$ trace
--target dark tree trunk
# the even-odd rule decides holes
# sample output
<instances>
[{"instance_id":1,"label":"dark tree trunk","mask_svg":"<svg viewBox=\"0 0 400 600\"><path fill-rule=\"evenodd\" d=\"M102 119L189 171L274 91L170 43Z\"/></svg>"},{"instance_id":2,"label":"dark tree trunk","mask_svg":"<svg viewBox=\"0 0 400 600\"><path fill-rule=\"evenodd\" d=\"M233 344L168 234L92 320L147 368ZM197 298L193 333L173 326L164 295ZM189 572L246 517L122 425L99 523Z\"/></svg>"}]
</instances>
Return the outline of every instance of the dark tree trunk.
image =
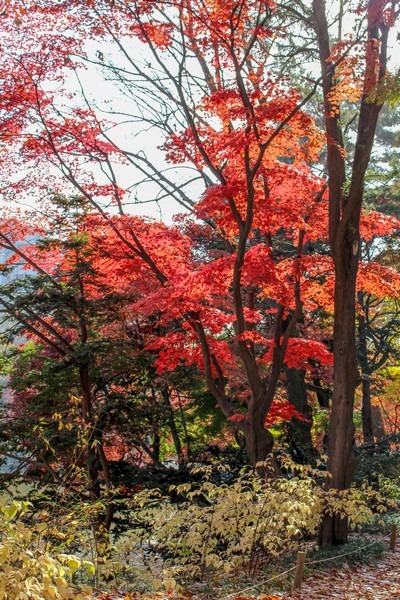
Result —
<instances>
[{"instance_id":1,"label":"dark tree trunk","mask_svg":"<svg viewBox=\"0 0 400 600\"><path fill-rule=\"evenodd\" d=\"M324 388L320 379L315 377L313 380L313 386L309 388L315 392L317 397L318 403L321 408L329 409L330 407L331 393L331 389Z\"/></svg>"},{"instance_id":2,"label":"dark tree trunk","mask_svg":"<svg viewBox=\"0 0 400 600\"><path fill-rule=\"evenodd\" d=\"M347 260L346 268L340 270L336 277L335 294L334 356L334 376L331 421L328 450L329 460L328 467L331 477L328 481L328 486L340 490L344 490L350 487L354 469L353 444L354 433L353 416L354 395L357 378L357 368L355 338L355 282L357 270L358 252L353 252L353 240L347 238L347 244L343 244L342 248L343 258ZM320 540L321 545L346 543L347 539L347 520L335 515L324 520Z\"/></svg>"},{"instance_id":3,"label":"dark tree trunk","mask_svg":"<svg viewBox=\"0 0 400 600\"><path fill-rule=\"evenodd\" d=\"M99 463L95 448L95 433L92 420L92 406L91 391L89 371L89 366L86 364L80 366L79 371L81 391L81 405L84 424L87 430L85 444L85 454L87 481L90 499L95 502L100 498L100 487L98 474L99 468Z\"/></svg>"},{"instance_id":4,"label":"dark tree trunk","mask_svg":"<svg viewBox=\"0 0 400 600\"><path fill-rule=\"evenodd\" d=\"M152 452L154 459L155 464L159 464L160 462L160 452L161 440L160 435L158 431L154 431L153 435Z\"/></svg>"},{"instance_id":5,"label":"dark tree trunk","mask_svg":"<svg viewBox=\"0 0 400 600\"><path fill-rule=\"evenodd\" d=\"M276 468L273 459L272 452L274 444L274 438L271 432L266 429L264 425L264 419L257 410L253 411L249 410L248 415L248 421L242 424L241 430L243 431L248 459L250 464L255 467L261 475L267 476L272 473L276 473Z\"/></svg>"},{"instance_id":6,"label":"dark tree trunk","mask_svg":"<svg viewBox=\"0 0 400 600\"><path fill-rule=\"evenodd\" d=\"M362 419L363 443L373 442L374 437L371 400L371 392L370 371L368 359L367 340L367 331L366 318L364 312L365 306L362 292L360 291L358 295L359 310L358 317L358 332L359 344L358 349L359 363L361 371L362 405Z\"/></svg>"},{"instance_id":7,"label":"dark tree trunk","mask_svg":"<svg viewBox=\"0 0 400 600\"><path fill-rule=\"evenodd\" d=\"M89 497L94 504L100 500L102 494L100 473L102 472L106 490L106 494L111 487L111 478L109 464L103 449L102 438L102 434L98 428L94 426L92 411L92 396L91 391L89 365L85 364L80 366L79 370L81 390L81 405L84 423L88 433L84 448L86 465L87 482ZM96 544L96 549L99 556L106 556L109 550L109 531L115 510L112 502L108 501L104 510L100 512L95 513L91 520L91 524Z\"/></svg>"},{"instance_id":8,"label":"dark tree trunk","mask_svg":"<svg viewBox=\"0 0 400 600\"><path fill-rule=\"evenodd\" d=\"M184 461L182 450L182 446L179 435L175 420L174 413L170 400L170 392L167 385L162 390L163 401L167 409L167 417L169 426L174 444L179 468L182 468Z\"/></svg>"},{"instance_id":9,"label":"dark tree trunk","mask_svg":"<svg viewBox=\"0 0 400 600\"><path fill-rule=\"evenodd\" d=\"M180 396L178 391L178 396L179 410L180 418L183 429L184 435L184 443L186 447L185 452L186 457L189 461L191 454L191 439L188 432L186 423L186 419L181 400ZM182 460L184 460L184 456L181 448Z\"/></svg>"},{"instance_id":10,"label":"dark tree trunk","mask_svg":"<svg viewBox=\"0 0 400 600\"><path fill-rule=\"evenodd\" d=\"M369 376L362 376L361 386L362 388L362 420L363 442L366 443L374 441L374 428L372 411L371 396L371 384Z\"/></svg>"},{"instance_id":11,"label":"dark tree trunk","mask_svg":"<svg viewBox=\"0 0 400 600\"><path fill-rule=\"evenodd\" d=\"M381 409L379 406L373 406L371 407L373 426L374 432L374 436L375 440L381 440L387 436L387 435Z\"/></svg>"},{"instance_id":12,"label":"dark tree trunk","mask_svg":"<svg viewBox=\"0 0 400 600\"><path fill-rule=\"evenodd\" d=\"M327 168L329 179L329 240L334 263L335 276L334 341L334 374L328 468L331 474L326 483L327 488L342 490L349 489L354 468L353 447L353 410L355 389L357 380L357 352L355 340L356 284L360 245L359 222L362 202L365 173L369 163L381 104L374 102L370 95L375 84L382 82L386 73L388 27L384 21L375 0L369 0L367 7L367 20L366 63L364 79L360 81L363 94L360 106L357 135L352 166L350 185L346 185L345 156L340 114L332 105L335 92L335 65L332 60L326 12L325 0L313 0L313 12L320 57L327 138ZM320 535L320 544L340 544L347 541L347 521L338 514L324 517Z\"/></svg>"},{"instance_id":13,"label":"dark tree trunk","mask_svg":"<svg viewBox=\"0 0 400 600\"><path fill-rule=\"evenodd\" d=\"M306 420L301 420L294 418L289 422L290 442L291 451L294 459L299 462L305 464L313 461L317 454L313 444L311 435L312 421L311 411L307 401L307 390L305 380L305 371L291 368L285 368L286 380L286 385L289 402L297 409Z\"/></svg>"}]
</instances>

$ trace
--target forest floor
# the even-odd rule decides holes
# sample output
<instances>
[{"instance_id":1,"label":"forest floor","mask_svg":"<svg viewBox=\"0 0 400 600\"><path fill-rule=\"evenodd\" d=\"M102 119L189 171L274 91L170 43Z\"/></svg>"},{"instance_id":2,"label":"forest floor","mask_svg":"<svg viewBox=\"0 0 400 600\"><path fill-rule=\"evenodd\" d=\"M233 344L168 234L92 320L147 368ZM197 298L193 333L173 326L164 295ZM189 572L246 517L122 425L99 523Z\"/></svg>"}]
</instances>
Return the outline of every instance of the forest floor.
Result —
<instances>
[{"instance_id":1,"label":"forest floor","mask_svg":"<svg viewBox=\"0 0 400 600\"><path fill-rule=\"evenodd\" d=\"M349 564L345 562L337 566L333 560L332 567L310 572L305 576L300 590L292 593L285 593L281 591L273 591L273 584L268 586L268 592L259 592L264 587L261 583L254 587L250 586L244 589L240 589L235 593L230 593L224 596L221 588L205 593L186 594L182 596L171 594L166 595L159 593L143 596L130 593L126 594L120 592L100 594L96 596L97 600L243 600L400 600L400 542L394 551L388 551L382 556L364 563L361 555L360 563Z\"/></svg>"},{"instance_id":2,"label":"forest floor","mask_svg":"<svg viewBox=\"0 0 400 600\"><path fill-rule=\"evenodd\" d=\"M281 600L388 600L400 600L400 546L394 551L388 551L384 556L370 564L357 564L353 565L343 564L338 568L332 567L331 569L314 573L305 578L300 591L289 595L276 594L275 598ZM264 594L264 600L272 597ZM263 594L258 597L263 600Z\"/></svg>"}]
</instances>

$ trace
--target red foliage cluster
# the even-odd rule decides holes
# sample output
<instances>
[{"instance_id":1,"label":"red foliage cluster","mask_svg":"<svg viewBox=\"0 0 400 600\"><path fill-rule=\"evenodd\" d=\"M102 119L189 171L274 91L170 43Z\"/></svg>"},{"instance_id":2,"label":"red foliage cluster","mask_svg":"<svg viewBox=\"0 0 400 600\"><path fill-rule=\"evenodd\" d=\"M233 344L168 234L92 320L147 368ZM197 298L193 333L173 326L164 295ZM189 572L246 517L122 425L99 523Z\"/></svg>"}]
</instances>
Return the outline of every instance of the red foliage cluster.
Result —
<instances>
[{"instance_id":1,"label":"red foliage cluster","mask_svg":"<svg viewBox=\"0 0 400 600\"><path fill-rule=\"evenodd\" d=\"M333 303L333 265L328 253L328 201L324 182L312 169L326 141L312 116L303 110L301 93L285 79L266 69L264 41L286 33L271 18L276 4L271 0L240 2L205 0L140 0L114 4L107 0L32 1L7 0L3 16L0 69L0 121L2 179L7 180L5 198L40 196L42 212L54 223L54 207L47 202L53 195L75 192L87 203L79 228L92 269L81 276L88 299L99 300L105 292L125 297L123 306L118 306L120 318L104 325L108 332L120 332L133 321L153 321L142 341L142 349L154 355L157 374L169 373L187 365L203 371L208 386L230 422L242 423L233 403L238 401L265 423L296 416L294 407L272 403L284 366L312 372L318 366L332 366L332 356L327 346L315 339L314 326L320 314L331 315ZM167 100L168 116L178 110L179 116L159 144L171 166L191 166L207 185L191 216L171 226L126 214L124 199L128 191L117 181L118 166L130 164L134 151L119 149L109 132L115 124L102 119L83 92L77 99L70 91L71 75L82 76L74 57L86 57L84 41L88 35L99 41L144 43L163 74L155 86ZM55 244L27 245L11 262L22 257L26 264L63 285L76 264L75 248ZM339 62L337 84L329 99L333 113L344 99L366 92L354 84L359 63L350 38L336 45L329 60ZM360 267L358 288L376 295L400 295L400 277L382 264L371 262ZM204 76L204 85L187 98L179 69L175 79L163 57L183 45L185 52L180 55L182 69L187 57L196 58ZM3 239L10 241L46 234L46 222L27 224L17 215L2 224ZM395 219L371 212L362 217L361 232L366 240L391 234L399 224ZM366 86L372 87L377 77L377 55L372 38L368 42ZM379 1L368 17L390 21L385 2ZM132 75L151 84L151 77L132 61ZM163 194L173 188L159 171ZM76 340L76 332L61 331L69 343ZM56 325L50 316L36 331ZM104 63L104 55L98 50L98 63ZM351 74L351 86L345 75Z\"/></svg>"}]
</instances>

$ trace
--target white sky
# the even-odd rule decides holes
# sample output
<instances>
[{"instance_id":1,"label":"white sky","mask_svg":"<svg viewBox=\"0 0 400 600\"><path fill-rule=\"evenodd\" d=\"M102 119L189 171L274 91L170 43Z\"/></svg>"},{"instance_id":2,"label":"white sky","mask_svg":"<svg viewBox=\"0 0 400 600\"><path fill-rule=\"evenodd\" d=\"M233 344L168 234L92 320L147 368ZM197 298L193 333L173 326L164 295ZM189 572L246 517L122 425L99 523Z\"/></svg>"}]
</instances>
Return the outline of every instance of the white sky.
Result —
<instances>
[{"instance_id":1,"label":"white sky","mask_svg":"<svg viewBox=\"0 0 400 600\"><path fill-rule=\"evenodd\" d=\"M181 176L177 168L167 164L159 147L163 140L154 128L146 132L141 124L125 123L115 127L111 135L116 142L124 149L143 152L162 169L169 168L177 182L186 180L188 173L183 171ZM145 215L171 222L173 214L184 211L175 201L172 202L165 198L158 203L151 201L157 197L159 190L155 183L143 183L139 188L133 187L129 198L129 212L140 215ZM110 107L117 111L129 112L131 105L126 105L126 100L118 92L115 86L108 82L104 82L97 68L89 64L82 80L87 95L96 99L99 105L106 109ZM115 165L121 187L129 187L138 182L138 175L132 166L121 166ZM87 48L89 56L94 59L99 49L107 58L113 51L110 47L106 47L104 42L95 42L88 44ZM139 56L145 65L149 58L144 45L137 41L131 41L130 44L136 59ZM397 52L398 46L396 39L397 31L393 31L391 38L391 50L390 54L392 62L398 65L400 56ZM188 188L190 197L195 201L200 197L203 189L198 182ZM330 13L335 16L338 12L338 2L334 0L330 4ZM346 17L344 22L347 28L351 29L353 25L351 17ZM71 74L71 89L77 83ZM136 195L139 202L135 203ZM26 199L28 206L30 200Z\"/></svg>"}]
</instances>

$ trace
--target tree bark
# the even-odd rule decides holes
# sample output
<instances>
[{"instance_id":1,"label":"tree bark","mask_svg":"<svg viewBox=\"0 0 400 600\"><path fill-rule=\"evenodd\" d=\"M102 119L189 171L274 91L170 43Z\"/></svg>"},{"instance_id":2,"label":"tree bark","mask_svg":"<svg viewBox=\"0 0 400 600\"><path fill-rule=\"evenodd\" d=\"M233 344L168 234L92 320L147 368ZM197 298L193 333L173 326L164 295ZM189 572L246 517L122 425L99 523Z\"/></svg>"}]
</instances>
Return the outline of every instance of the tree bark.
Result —
<instances>
[{"instance_id":1,"label":"tree bark","mask_svg":"<svg viewBox=\"0 0 400 600\"><path fill-rule=\"evenodd\" d=\"M328 454L329 458L328 469L331 474L331 478L327 480L327 487L339 490L344 490L350 487L354 469L353 446L354 431L353 426L353 415L354 395L357 378L357 371L355 337L355 281L357 270L357 262L356 255L351 252L347 253L348 259L348 270L342 270L342 277L336 275L335 296L334 353L334 375L332 405L331 422L329 437ZM337 515L325 517L321 531L320 540L321 545L346 543L347 539L347 520ZM343 244L344 255L347 245Z\"/></svg>"},{"instance_id":2,"label":"tree bark","mask_svg":"<svg viewBox=\"0 0 400 600\"><path fill-rule=\"evenodd\" d=\"M364 78L360 83L364 88L360 106L358 128L351 174L350 186L345 186L345 151L340 121L340 113L331 105L335 92L335 65L330 56L329 33L324 0L313 0L313 8L320 58L327 138L327 168L329 179L329 240L334 263L335 276L334 309L334 374L328 468L332 476L326 480L326 487L344 490L349 488L354 470L353 445L353 415L354 397L357 380L357 356L355 328L356 300L356 280L359 260L360 240L359 224L363 194L365 173L369 163L378 117L381 107L370 95L376 85L383 80L386 72L388 27L382 17L383 3L380 9L376 0L369 0L367 8L367 35L365 55L366 63ZM347 541L347 520L337 514L324 517L320 534L320 545L339 544Z\"/></svg>"},{"instance_id":3,"label":"tree bark","mask_svg":"<svg viewBox=\"0 0 400 600\"><path fill-rule=\"evenodd\" d=\"M289 402L297 409L306 420L303 421L293 417L289 424L290 438L290 446L293 457L296 461L305 464L313 461L317 453L313 445L311 434L312 420L311 412L307 400L307 392L305 380L305 371L291 368L285 368L286 378L286 385Z\"/></svg>"},{"instance_id":4,"label":"tree bark","mask_svg":"<svg viewBox=\"0 0 400 600\"><path fill-rule=\"evenodd\" d=\"M182 446L175 420L174 412L171 404L170 397L170 392L167 385L165 385L162 390L162 394L163 400L167 410L167 418L172 437L174 443L175 449L177 456L178 465L181 470L182 466L183 468L184 458L182 451Z\"/></svg>"},{"instance_id":5,"label":"tree bark","mask_svg":"<svg viewBox=\"0 0 400 600\"><path fill-rule=\"evenodd\" d=\"M370 370L368 362L367 335L367 331L366 320L364 312L365 307L363 299L363 294L360 290L358 294L359 313L358 311L358 351L359 363L361 371L362 408L362 419L363 443L372 442L374 438L371 399L371 393Z\"/></svg>"},{"instance_id":6,"label":"tree bark","mask_svg":"<svg viewBox=\"0 0 400 600\"><path fill-rule=\"evenodd\" d=\"M272 452L274 444L274 438L271 432L264 427L264 420L258 410L248 411L248 420L242 424L241 430L243 431L248 459L251 465L257 468L260 475L266 477L276 473L276 467L273 459Z\"/></svg>"},{"instance_id":7,"label":"tree bark","mask_svg":"<svg viewBox=\"0 0 400 600\"><path fill-rule=\"evenodd\" d=\"M111 487L111 478L109 464L103 448L102 439L102 432L93 424L92 403L92 396L89 365L86 363L79 367L79 371L81 391L81 407L85 429L83 442L85 446L84 450L86 466L87 484L90 501L94 504L100 500L102 495L100 476L102 470L105 484L105 490L106 496ZM96 550L99 556L106 556L109 550L109 531L115 510L113 502L105 496L106 505L104 509L94 513L93 517L91 517L91 525L96 545Z\"/></svg>"},{"instance_id":8,"label":"tree bark","mask_svg":"<svg viewBox=\"0 0 400 600\"><path fill-rule=\"evenodd\" d=\"M316 376L313 380L313 384L309 385L309 389L315 392L319 406L321 408L330 409L331 389L325 388L322 385L321 379Z\"/></svg>"}]
</instances>

